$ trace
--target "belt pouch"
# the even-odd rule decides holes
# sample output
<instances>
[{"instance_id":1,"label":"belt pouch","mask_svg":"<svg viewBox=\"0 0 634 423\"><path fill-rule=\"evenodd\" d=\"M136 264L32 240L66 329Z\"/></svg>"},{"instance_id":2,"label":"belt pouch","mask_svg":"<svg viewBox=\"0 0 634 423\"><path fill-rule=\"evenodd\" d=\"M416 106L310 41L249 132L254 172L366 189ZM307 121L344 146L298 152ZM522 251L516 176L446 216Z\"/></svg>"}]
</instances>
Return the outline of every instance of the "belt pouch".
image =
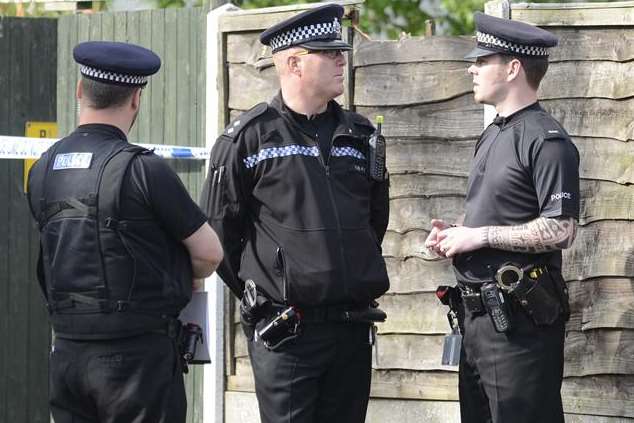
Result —
<instances>
[{"instance_id":1,"label":"belt pouch","mask_svg":"<svg viewBox=\"0 0 634 423\"><path fill-rule=\"evenodd\" d=\"M536 325L541 326L548 326L555 322L560 315L562 311L560 303L553 292L546 286L554 284L548 272L543 272L537 279L533 279L525 275L516 288L512 291L512 295L516 298L521 306L529 315Z\"/></svg>"}]
</instances>

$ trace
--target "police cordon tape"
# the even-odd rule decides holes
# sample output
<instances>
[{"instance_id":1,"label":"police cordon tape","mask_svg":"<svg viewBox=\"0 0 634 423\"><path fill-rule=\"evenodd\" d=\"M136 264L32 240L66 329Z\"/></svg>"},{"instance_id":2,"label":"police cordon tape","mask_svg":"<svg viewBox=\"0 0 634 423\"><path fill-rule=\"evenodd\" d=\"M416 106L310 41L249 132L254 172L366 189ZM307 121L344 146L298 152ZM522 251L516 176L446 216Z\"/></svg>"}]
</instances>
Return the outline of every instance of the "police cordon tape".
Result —
<instances>
[{"instance_id":1,"label":"police cordon tape","mask_svg":"<svg viewBox=\"0 0 634 423\"><path fill-rule=\"evenodd\" d=\"M49 147L55 143L59 139L43 138L34 138L7 136L0 136L0 159L38 159ZM210 150L206 148L168 145L136 144L153 151L160 157L171 159L205 160L209 158Z\"/></svg>"}]
</instances>

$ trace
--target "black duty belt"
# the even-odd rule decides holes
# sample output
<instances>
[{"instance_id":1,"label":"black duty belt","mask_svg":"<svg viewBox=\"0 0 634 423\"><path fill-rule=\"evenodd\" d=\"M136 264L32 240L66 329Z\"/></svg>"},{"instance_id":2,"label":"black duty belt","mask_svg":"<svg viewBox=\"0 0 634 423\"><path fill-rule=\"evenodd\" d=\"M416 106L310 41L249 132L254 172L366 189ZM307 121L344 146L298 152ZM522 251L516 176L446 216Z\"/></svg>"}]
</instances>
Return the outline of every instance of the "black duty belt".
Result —
<instances>
[{"instance_id":1,"label":"black duty belt","mask_svg":"<svg viewBox=\"0 0 634 423\"><path fill-rule=\"evenodd\" d=\"M386 318L386 314L379 308L370 304L366 305L361 305L356 304L352 305L338 305L318 307L299 308L299 312L301 316L302 321L317 323L322 322L345 323L366 323L383 322Z\"/></svg>"}]
</instances>

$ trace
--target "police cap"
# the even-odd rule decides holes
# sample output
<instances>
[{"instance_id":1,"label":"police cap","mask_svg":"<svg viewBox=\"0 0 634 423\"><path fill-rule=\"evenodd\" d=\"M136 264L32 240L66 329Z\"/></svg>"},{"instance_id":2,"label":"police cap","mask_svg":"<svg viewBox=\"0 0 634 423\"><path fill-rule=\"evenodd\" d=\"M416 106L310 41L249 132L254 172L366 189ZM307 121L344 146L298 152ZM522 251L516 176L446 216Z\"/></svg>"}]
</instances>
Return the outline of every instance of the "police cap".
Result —
<instances>
[{"instance_id":1,"label":"police cap","mask_svg":"<svg viewBox=\"0 0 634 423\"><path fill-rule=\"evenodd\" d=\"M526 23L496 17L476 12L475 17L477 47L466 56L467 59L496 54L507 54L517 56L540 57L548 57L549 49L557 45L558 41L557 37L550 32Z\"/></svg>"},{"instance_id":2,"label":"police cap","mask_svg":"<svg viewBox=\"0 0 634 423\"><path fill-rule=\"evenodd\" d=\"M145 86L148 81L148 77L158 71L161 65L161 60L154 52L138 45L126 43L103 41L89 41L78 44L73 51L73 57L80 66L80 72L84 77L107 84L131 86Z\"/></svg>"},{"instance_id":3,"label":"police cap","mask_svg":"<svg viewBox=\"0 0 634 423\"><path fill-rule=\"evenodd\" d=\"M303 47L308 50L351 50L352 46L342 41L342 30L341 21L344 11L342 6L335 4L326 4L326 5L305 11L275 25L263 32L260 36L261 43L271 47L273 53L295 46Z\"/></svg>"}]
</instances>

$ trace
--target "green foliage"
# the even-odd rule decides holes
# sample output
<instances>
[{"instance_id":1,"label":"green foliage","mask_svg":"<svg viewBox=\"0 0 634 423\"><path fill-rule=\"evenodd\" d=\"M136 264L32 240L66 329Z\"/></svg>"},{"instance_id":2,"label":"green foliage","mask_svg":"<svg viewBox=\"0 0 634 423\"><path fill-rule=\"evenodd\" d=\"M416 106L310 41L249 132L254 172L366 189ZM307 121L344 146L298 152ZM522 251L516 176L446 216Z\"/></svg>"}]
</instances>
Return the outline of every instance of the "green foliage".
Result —
<instances>
[{"instance_id":1,"label":"green foliage","mask_svg":"<svg viewBox=\"0 0 634 423\"><path fill-rule=\"evenodd\" d=\"M474 34L473 12L482 11L487 0L366 0L360 7L361 12L359 26L361 30L374 38L382 38L397 39L404 33L414 35L423 35L425 31L425 21L429 19L434 20L438 34L453 35ZM227 2L227 0L148 0L148 4L157 8L204 6L211 7ZM231 0L234 4L246 9L279 6L314 2L318 0ZM42 4L30 2L19 7L24 16L60 16L55 12L44 12ZM18 7L14 4L0 4L0 16L15 16ZM567 0L531 0L536 3L565 3ZM434 10L425 10L423 4L435 5ZM617 1L615 0L585 0L589 1ZM106 10L110 1L106 0Z\"/></svg>"},{"instance_id":2,"label":"green foliage","mask_svg":"<svg viewBox=\"0 0 634 423\"><path fill-rule=\"evenodd\" d=\"M446 14L444 16L438 17L437 21L443 26L444 32L448 35L456 35L473 34L475 27L473 17L474 11L483 11L486 0L441 0L443 10Z\"/></svg>"},{"instance_id":3,"label":"green foliage","mask_svg":"<svg viewBox=\"0 0 634 423\"><path fill-rule=\"evenodd\" d=\"M373 36L379 35L383 38L387 38L392 39L399 38L402 33L419 34L424 33L425 29L425 21L432 18L429 13L421 9L419 0L402 0L398 1L386 0L366 0L361 9L360 22L360 27L362 31Z\"/></svg>"}]
</instances>

